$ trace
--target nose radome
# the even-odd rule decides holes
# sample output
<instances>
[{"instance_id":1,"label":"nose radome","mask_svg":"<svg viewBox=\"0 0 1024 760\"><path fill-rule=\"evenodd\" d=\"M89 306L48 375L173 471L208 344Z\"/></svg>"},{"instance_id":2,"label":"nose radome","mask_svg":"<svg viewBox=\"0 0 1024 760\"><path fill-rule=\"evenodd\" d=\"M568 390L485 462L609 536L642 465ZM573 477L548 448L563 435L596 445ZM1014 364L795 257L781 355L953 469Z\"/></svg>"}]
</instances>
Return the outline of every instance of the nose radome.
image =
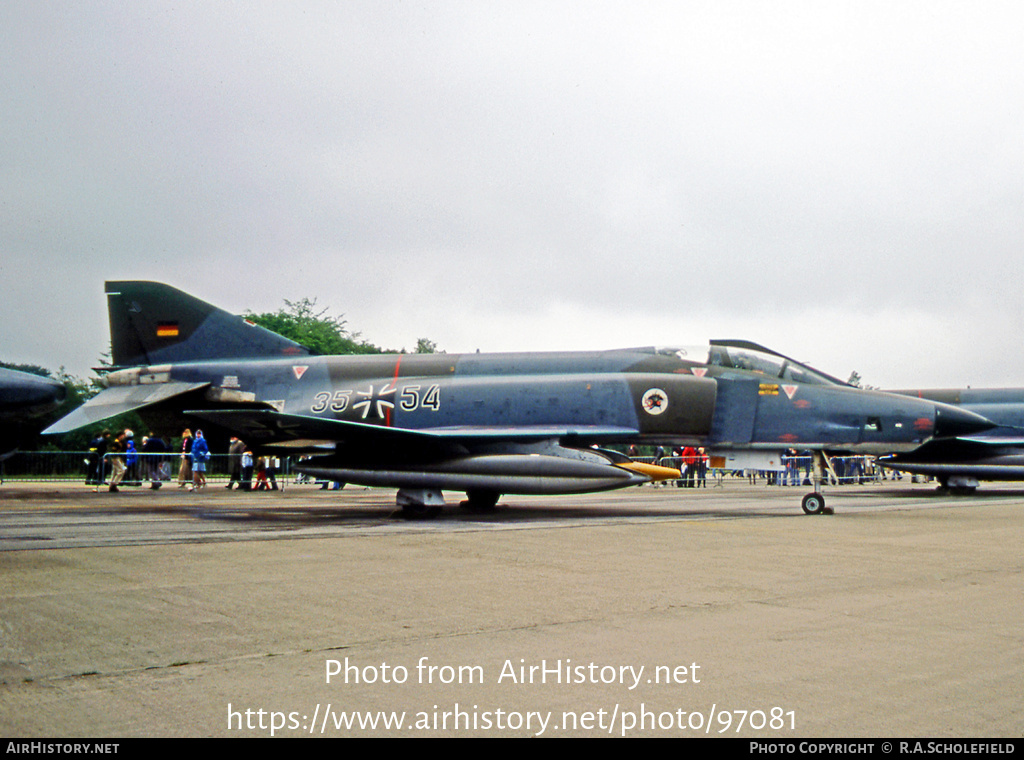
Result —
<instances>
[{"instance_id":1,"label":"nose radome","mask_svg":"<svg viewBox=\"0 0 1024 760\"><path fill-rule=\"evenodd\" d=\"M935 430L935 437L957 437L970 435L995 428L997 425L983 416L965 409L945 404L936 403Z\"/></svg>"}]
</instances>

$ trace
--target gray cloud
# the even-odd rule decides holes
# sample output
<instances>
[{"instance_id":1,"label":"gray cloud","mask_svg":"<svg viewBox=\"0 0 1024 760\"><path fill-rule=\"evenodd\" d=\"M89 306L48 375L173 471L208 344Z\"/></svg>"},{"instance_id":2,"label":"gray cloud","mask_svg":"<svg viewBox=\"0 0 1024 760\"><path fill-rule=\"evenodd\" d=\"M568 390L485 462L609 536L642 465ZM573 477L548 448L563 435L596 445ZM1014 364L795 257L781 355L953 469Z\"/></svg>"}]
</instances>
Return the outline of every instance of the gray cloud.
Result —
<instances>
[{"instance_id":1,"label":"gray cloud","mask_svg":"<svg viewBox=\"0 0 1024 760\"><path fill-rule=\"evenodd\" d=\"M284 298L317 297L375 343L398 348L426 334L448 350L611 347L628 343L687 343L725 335L758 340L840 375L854 368L876 384L1024 384L1024 358L1001 348L1020 318L1024 88L1017 71L1024 12L1012 3L578 3L142 3L13 3L0 8L0 78L5 118L0 124L0 232L5 358L85 371L106 347L103 279L161 279L235 311L276 309Z\"/></svg>"}]
</instances>

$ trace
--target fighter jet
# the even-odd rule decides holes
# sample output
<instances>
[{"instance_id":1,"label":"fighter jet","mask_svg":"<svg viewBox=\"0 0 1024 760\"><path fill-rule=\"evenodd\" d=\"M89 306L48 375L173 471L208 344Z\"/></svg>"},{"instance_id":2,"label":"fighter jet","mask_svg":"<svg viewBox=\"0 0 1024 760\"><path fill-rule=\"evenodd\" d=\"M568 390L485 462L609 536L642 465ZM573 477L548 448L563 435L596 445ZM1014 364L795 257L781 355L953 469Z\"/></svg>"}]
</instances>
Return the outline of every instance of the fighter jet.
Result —
<instances>
[{"instance_id":1,"label":"fighter jet","mask_svg":"<svg viewBox=\"0 0 1024 760\"><path fill-rule=\"evenodd\" d=\"M1024 480L1024 388L969 389L903 390L894 392L921 399L939 401L980 415L996 424L991 429L957 437L930 441L916 450L879 458L878 464L890 469L936 477L943 488L959 493L973 492L982 480Z\"/></svg>"},{"instance_id":2,"label":"fighter jet","mask_svg":"<svg viewBox=\"0 0 1024 760\"><path fill-rule=\"evenodd\" d=\"M722 340L701 349L641 348L591 352L314 356L304 347L169 286L151 282L106 282L115 369L103 378L108 388L44 432L63 433L136 408L170 415L177 426L185 416L196 424L216 426L264 449L320 451L297 468L317 478L398 489L398 503L410 517L435 515L444 501L442 490L465 492L470 508L492 508L502 494L566 494L607 490L678 476L678 471L644 465L606 447L616 444L695 445L747 449L805 448L871 452L912 451L928 441L986 430L992 423L971 412L927 400L855 389L754 344ZM805 498L805 512L823 512L824 500L815 493Z\"/></svg>"},{"instance_id":3,"label":"fighter jet","mask_svg":"<svg viewBox=\"0 0 1024 760\"><path fill-rule=\"evenodd\" d=\"M31 421L40 417L56 409L66 399L66 390L63 384L46 377L0 367L0 459L7 458L14 452L21 437L31 426ZM35 428L36 432L42 425L37 422Z\"/></svg>"}]
</instances>

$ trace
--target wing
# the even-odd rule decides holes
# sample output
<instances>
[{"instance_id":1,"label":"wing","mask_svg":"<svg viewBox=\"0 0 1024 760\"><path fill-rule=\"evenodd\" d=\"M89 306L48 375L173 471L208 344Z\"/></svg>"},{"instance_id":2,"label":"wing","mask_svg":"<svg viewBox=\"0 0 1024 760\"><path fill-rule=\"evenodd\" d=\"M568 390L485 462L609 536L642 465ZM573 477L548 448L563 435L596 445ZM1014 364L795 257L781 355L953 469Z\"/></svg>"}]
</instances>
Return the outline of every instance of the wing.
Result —
<instances>
[{"instance_id":1,"label":"wing","mask_svg":"<svg viewBox=\"0 0 1024 760\"><path fill-rule=\"evenodd\" d=\"M192 383L175 381L162 383L121 386L106 389L43 431L45 435L65 433L95 423L122 413L153 405L183 394L207 387L209 382Z\"/></svg>"}]
</instances>

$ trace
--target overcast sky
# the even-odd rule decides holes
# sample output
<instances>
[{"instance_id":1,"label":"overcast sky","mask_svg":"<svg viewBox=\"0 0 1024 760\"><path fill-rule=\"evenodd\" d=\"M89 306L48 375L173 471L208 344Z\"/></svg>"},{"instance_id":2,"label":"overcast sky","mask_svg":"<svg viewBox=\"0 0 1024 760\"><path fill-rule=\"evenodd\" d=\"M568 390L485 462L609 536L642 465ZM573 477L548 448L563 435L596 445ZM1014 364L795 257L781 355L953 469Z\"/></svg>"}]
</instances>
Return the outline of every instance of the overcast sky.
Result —
<instances>
[{"instance_id":1,"label":"overcast sky","mask_svg":"<svg viewBox=\"0 0 1024 760\"><path fill-rule=\"evenodd\" d=\"M448 352L582 349L698 343L712 337L752 339L844 378L855 368L872 386L1024 386L1024 73L1024 4L1017 2L827 2L383 2L50 2L7 0L0 5L0 358L86 375L109 345L103 284L108 278L164 281L233 312L278 310L286 299L314 298L375 344L398 349L426 336Z\"/></svg>"}]
</instances>

